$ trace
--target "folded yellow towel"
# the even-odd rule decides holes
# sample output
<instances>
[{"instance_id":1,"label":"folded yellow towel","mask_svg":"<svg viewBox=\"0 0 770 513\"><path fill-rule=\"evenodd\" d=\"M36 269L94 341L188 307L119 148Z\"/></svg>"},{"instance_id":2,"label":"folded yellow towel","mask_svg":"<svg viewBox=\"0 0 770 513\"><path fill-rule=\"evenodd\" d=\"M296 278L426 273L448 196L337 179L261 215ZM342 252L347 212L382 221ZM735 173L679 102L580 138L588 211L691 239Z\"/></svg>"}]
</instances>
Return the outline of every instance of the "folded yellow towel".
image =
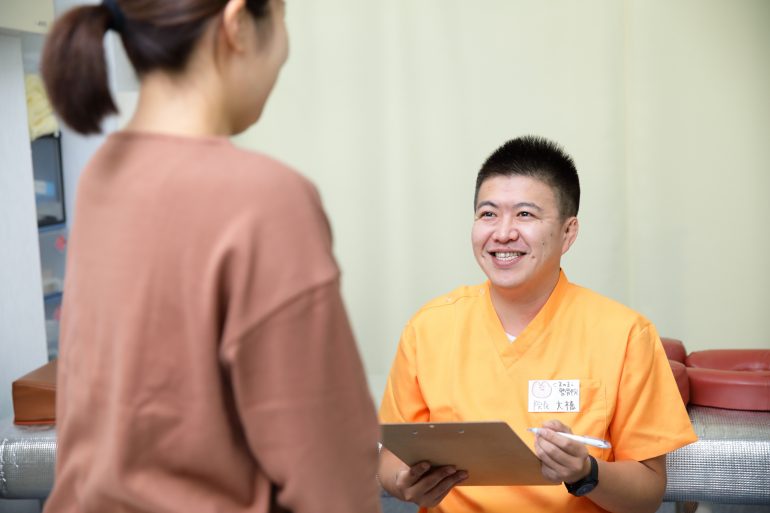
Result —
<instances>
[{"instance_id":1,"label":"folded yellow towel","mask_svg":"<svg viewBox=\"0 0 770 513\"><path fill-rule=\"evenodd\" d=\"M59 129L58 123L54 115L45 90L41 77L36 74L26 74L25 81L26 97L30 140L34 140L39 137L45 135L58 133Z\"/></svg>"}]
</instances>

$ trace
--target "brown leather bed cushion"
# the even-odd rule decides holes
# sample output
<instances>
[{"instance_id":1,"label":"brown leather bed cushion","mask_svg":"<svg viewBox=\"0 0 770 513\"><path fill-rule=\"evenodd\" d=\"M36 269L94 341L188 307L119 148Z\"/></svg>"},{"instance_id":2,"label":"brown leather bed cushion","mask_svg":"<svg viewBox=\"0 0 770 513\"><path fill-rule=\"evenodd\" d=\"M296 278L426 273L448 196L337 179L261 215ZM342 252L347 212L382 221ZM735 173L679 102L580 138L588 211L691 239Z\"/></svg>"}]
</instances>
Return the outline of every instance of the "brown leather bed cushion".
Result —
<instances>
[{"instance_id":1,"label":"brown leather bed cushion","mask_svg":"<svg viewBox=\"0 0 770 513\"><path fill-rule=\"evenodd\" d=\"M14 423L19 424L55 424L55 416L56 376L57 361L54 360L14 381L12 385L12 392L14 412Z\"/></svg>"},{"instance_id":2,"label":"brown leather bed cushion","mask_svg":"<svg viewBox=\"0 0 770 513\"><path fill-rule=\"evenodd\" d=\"M690 400L693 404L718 408L743 410L770 411L770 350L758 349L733 349L729 350L707 350L690 353L686 359L690 388Z\"/></svg>"}]
</instances>

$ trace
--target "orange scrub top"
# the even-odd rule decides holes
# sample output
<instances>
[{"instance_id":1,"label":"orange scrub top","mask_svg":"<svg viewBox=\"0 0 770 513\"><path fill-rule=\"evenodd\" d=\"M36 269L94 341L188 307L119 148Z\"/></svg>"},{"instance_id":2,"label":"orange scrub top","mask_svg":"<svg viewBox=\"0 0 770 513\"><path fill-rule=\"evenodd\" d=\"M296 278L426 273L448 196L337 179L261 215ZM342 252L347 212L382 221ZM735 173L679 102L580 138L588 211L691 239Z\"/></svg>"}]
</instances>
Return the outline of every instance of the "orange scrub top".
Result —
<instances>
[{"instance_id":1,"label":"orange scrub top","mask_svg":"<svg viewBox=\"0 0 770 513\"><path fill-rule=\"evenodd\" d=\"M534 451L534 437L526 428L540 426L548 419L558 419L579 434L609 439L613 449L588 448L590 454L602 460L646 460L669 452L697 440L658 335L651 322L625 306L572 283L562 274L546 305L511 344L490 300L489 284L459 288L426 304L405 326L380 408L380 422L422 422L504 420ZM456 487L433 512L468 512L555 511L586 512L604 511L587 498L571 496L563 486ZM559 381L566 382L568 399L558 396L543 394L544 389L559 387Z\"/></svg>"}]
</instances>

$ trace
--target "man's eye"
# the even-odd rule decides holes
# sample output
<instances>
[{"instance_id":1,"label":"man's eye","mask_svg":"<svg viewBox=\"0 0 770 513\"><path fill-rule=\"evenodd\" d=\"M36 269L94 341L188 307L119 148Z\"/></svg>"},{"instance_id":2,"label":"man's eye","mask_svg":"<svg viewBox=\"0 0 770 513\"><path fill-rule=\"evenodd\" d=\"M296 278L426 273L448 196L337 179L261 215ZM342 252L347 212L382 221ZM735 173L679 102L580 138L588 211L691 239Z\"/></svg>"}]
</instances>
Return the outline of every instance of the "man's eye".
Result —
<instances>
[{"instance_id":1,"label":"man's eye","mask_svg":"<svg viewBox=\"0 0 770 513\"><path fill-rule=\"evenodd\" d=\"M523 212L519 212L518 215L520 217L531 217L532 215L531 213L526 211L521 211Z\"/></svg>"},{"instance_id":2,"label":"man's eye","mask_svg":"<svg viewBox=\"0 0 770 513\"><path fill-rule=\"evenodd\" d=\"M494 217L494 212L484 211L480 213L479 214L478 218L489 218Z\"/></svg>"}]
</instances>

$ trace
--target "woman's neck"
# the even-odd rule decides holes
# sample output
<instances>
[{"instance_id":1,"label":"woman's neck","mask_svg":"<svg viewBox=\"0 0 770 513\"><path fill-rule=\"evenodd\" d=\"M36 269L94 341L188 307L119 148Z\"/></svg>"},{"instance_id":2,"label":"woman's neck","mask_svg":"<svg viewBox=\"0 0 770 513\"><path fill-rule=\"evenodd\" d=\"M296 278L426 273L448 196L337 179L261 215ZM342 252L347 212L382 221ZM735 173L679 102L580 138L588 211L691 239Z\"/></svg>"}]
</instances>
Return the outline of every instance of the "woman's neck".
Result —
<instances>
[{"instance_id":1,"label":"woman's neck","mask_svg":"<svg viewBox=\"0 0 770 513\"><path fill-rule=\"evenodd\" d=\"M126 130L193 136L228 136L232 134L232 129L226 115L226 111L221 88L216 80L203 74L186 73L181 75L173 75L163 72L154 72L142 77L139 97L135 112L126 126Z\"/></svg>"}]
</instances>

